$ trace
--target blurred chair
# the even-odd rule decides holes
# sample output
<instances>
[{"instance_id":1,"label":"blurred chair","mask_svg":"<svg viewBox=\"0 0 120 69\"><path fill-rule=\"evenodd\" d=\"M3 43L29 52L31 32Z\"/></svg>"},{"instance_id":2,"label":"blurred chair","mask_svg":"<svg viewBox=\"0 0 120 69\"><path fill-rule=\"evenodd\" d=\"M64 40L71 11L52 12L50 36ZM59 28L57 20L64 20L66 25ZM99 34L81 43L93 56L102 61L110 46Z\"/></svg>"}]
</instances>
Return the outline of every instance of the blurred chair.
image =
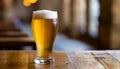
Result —
<instances>
[{"instance_id":1,"label":"blurred chair","mask_svg":"<svg viewBox=\"0 0 120 69\"><path fill-rule=\"evenodd\" d=\"M0 21L0 49L3 50L19 50L23 49L23 47L27 46L31 46L34 50L35 48L35 44L33 39L29 37L27 33L22 31L22 30L15 25L15 23L9 22Z\"/></svg>"}]
</instances>

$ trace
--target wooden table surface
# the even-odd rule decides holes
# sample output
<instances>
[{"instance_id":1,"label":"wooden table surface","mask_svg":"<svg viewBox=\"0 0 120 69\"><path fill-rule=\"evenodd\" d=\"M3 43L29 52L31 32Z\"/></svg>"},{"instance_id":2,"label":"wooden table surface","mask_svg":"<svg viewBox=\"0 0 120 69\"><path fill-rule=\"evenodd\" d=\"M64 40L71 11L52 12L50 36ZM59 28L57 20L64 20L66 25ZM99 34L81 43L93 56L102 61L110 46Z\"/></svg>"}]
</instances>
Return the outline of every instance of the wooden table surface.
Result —
<instances>
[{"instance_id":1,"label":"wooden table surface","mask_svg":"<svg viewBox=\"0 0 120 69\"><path fill-rule=\"evenodd\" d=\"M19 47L20 46L35 46L35 43L33 38L29 37L0 37L0 47L4 46L8 47L13 46Z\"/></svg>"},{"instance_id":2,"label":"wooden table surface","mask_svg":"<svg viewBox=\"0 0 120 69\"><path fill-rule=\"evenodd\" d=\"M0 69L120 69L120 52L119 50L113 51L109 51L105 50L107 51L84 51L68 52L54 52L53 55L54 53L55 62L54 64L42 65L34 64L35 51L0 51Z\"/></svg>"},{"instance_id":3,"label":"wooden table surface","mask_svg":"<svg viewBox=\"0 0 120 69\"><path fill-rule=\"evenodd\" d=\"M34 42L34 39L30 37L16 37L18 38L14 37L0 37L0 42Z\"/></svg>"}]
</instances>

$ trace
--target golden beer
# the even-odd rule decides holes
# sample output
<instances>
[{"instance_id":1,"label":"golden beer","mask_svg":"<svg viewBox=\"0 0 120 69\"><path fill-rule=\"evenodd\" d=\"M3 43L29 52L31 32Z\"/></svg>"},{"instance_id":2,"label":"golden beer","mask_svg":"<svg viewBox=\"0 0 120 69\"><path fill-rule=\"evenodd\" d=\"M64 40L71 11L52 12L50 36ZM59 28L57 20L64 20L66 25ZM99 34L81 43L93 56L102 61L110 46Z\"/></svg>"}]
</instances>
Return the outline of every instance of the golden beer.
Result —
<instances>
[{"instance_id":1,"label":"golden beer","mask_svg":"<svg viewBox=\"0 0 120 69\"><path fill-rule=\"evenodd\" d=\"M57 13L55 12L50 11L46 10L41 10L37 11L33 13L32 24L31 23L33 35L37 46L37 55L36 62L41 63L43 62L37 61L40 60L45 61L42 63L46 62L50 59L52 58L52 51L54 42L58 29L58 28ZM43 12L40 12L41 11Z\"/></svg>"}]
</instances>

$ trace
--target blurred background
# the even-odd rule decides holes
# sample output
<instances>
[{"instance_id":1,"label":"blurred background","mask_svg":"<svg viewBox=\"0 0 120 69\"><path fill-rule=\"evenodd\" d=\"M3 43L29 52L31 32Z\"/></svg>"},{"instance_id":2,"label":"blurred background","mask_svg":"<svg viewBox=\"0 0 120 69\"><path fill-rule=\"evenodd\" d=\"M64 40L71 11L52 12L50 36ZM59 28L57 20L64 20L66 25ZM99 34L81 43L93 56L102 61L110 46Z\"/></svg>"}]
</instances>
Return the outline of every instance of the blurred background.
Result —
<instances>
[{"instance_id":1,"label":"blurred background","mask_svg":"<svg viewBox=\"0 0 120 69\"><path fill-rule=\"evenodd\" d=\"M47 9L51 10L58 11L59 15L59 32L56 39L54 46L54 50L65 51L87 50L97 50L116 49L120 49L120 39L119 34L120 36L120 13L119 15L120 9L120 0L38 0L35 4L31 4L33 5L27 7L23 5L23 0L0 0L1 1L0 4L0 49L3 50L34 50L36 49L33 37L31 31L31 24L32 12L36 10L43 9Z\"/></svg>"}]
</instances>

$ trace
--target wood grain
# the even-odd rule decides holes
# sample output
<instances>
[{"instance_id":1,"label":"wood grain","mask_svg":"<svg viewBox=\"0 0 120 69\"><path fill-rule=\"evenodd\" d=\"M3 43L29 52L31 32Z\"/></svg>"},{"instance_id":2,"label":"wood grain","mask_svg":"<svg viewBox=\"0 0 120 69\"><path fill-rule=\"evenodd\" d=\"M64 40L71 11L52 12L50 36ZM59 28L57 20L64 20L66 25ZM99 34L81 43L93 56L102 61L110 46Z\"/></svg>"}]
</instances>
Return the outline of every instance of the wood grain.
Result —
<instances>
[{"instance_id":1,"label":"wood grain","mask_svg":"<svg viewBox=\"0 0 120 69\"><path fill-rule=\"evenodd\" d=\"M69 54L71 58L71 59L76 67L78 68L76 69L89 69L87 68L92 69L106 69L101 65L102 64L98 62L93 56L90 52L74 52L76 53L71 53Z\"/></svg>"},{"instance_id":2,"label":"wood grain","mask_svg":"<svg viewBox=\"0 0 120 69\"><path fill-rule=\"evenodd\" d=\"M103 65L106 69L120 69L120 65L119 61L118 61L108 53L104 51L100 52L93 52L94 57L95 56L98 61L100 61L101 65L102 63Z\"/></svg>"},{"instance_id":3,"label":"wood grain","mask_svg":"<svg viewBox=\"0 0 120 69\"><path fill-rule=\"evenodd\" d=\"M120 58L119 53L120 55L120 51L84 51L68 52L69 53L63 52L58 52L58 51L53 53L53 54L55 61L53 64L42 65L36 64L34 63L34 59L36 55L36 51L0 51L0 69L120 69L120 61L119 63Z\"/></svg>"},{"instance_id":4,"label":"wood grain","mask_svg":"<svg viewBox=\"0 0 120 69\"><path fill-rule=\"evenodd\" d=\"M14 51L6 51L8 52L4 51L1 51L0 54L0 69L17 69L15 68L20 69L75 69L71 62L69 60L65 52L54 52L54 56L55 62L54 64L44 65L39 65L34 63L35 53L35 51L20 51L22 52Z\"/></svg>"},{"instance_id":5,"label":"wood grain","mask_svg":"<svg viewBox=\"0 0 120 69\"><path fill-rule=\"evenodd\" d=\"M114 50L116 51L106 51L117 60L120 62L120 51L118 50Z\"/></svg>"},{"instance_id":6,"label":"wood grain","mask_svg":"<svg viewBox=\"0 0 120 69\"><path fill-rule=\"evenodd\" d=\"M23 65L28 63L28 53L27 52L19 51L15 52L17 51L11 51L7 52L5 51L1 51L0 54L0 64L11 65Z\"/></svg>"}]
</instances>

